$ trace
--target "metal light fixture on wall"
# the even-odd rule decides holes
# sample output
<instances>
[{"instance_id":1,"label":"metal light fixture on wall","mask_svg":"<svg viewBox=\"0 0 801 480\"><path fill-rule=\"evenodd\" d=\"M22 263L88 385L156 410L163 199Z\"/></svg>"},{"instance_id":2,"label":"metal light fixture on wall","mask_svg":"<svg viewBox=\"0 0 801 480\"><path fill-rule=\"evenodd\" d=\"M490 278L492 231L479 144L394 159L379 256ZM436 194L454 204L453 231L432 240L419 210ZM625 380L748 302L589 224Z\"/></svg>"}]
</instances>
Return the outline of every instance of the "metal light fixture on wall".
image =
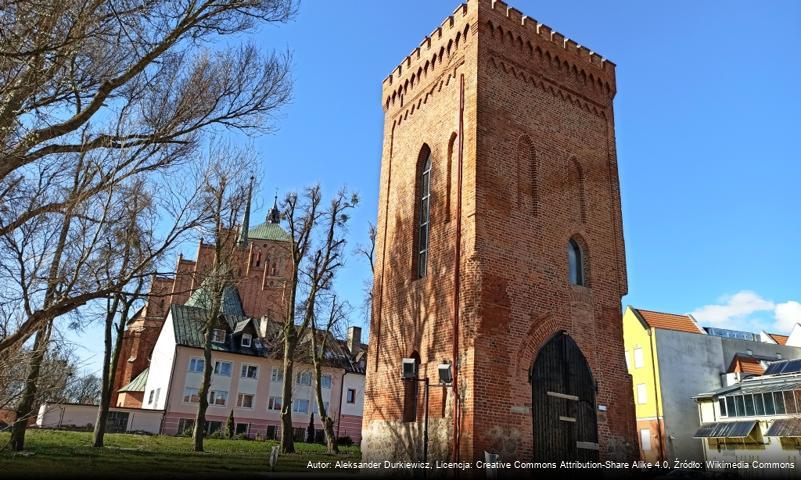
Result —
<instances>
[{"instance_id":1,"label":"metal light fixture on wall","mask_svg":"<svg viewBox=\"0 0 801 480\"><path fill-rule=\"evenodd\" d=\"M413 358L403 358L402 363L402 379L407 380L416 379L417 375L417 361Z\"/></svg>"}]
</instances>

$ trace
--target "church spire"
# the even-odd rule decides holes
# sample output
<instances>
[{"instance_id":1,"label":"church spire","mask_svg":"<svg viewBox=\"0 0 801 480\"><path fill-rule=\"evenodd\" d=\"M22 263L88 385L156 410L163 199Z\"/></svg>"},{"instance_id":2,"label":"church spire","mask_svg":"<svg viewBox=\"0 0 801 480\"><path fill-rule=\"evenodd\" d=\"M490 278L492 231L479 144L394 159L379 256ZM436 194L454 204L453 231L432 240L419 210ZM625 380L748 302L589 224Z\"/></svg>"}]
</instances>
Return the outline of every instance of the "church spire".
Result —
<instances>
[{"instance_id":1,"label":"church spire","mask_svg":"<svg viewBox=\"0 0 801 480\"><path fill-rule=\"evenodd\" d=\"M274 200L274 204L272 208L268 214L267 219L266 219L268 223L276 224L280 224L280 212L277 206L277 191Z\"/></svg>"},{"instance_id":2,"label":"church spire","mask_svg":"<svg viewBox=\"0 0 801 480\"><path fill-rule=\"evenodd\" d=\"M248 189L247 198L245 208L244 216L241 227L239 243L241 245L246 245L248 242L248 235L250 215L251 199L252 195L252 191L254 180L254 176L250 176L250 183Z\"/></svg>"}]
</instances>

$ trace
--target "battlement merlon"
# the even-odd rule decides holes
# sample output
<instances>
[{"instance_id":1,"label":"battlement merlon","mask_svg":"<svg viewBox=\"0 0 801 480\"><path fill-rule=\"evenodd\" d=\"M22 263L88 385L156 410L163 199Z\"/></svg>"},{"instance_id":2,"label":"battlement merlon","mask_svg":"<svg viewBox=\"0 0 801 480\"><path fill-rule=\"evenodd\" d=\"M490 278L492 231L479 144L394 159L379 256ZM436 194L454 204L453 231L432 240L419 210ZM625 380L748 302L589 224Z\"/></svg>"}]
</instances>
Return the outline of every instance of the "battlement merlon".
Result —
<instances>
[{"instance_id":1,"label":"battlement merlon","mask_svg":"<svg viewBox=\"0 0 801 480\"><path fill-rule=\"evenodd\" d=\"M490 13L491 17L487 18L479 13L479 23L492 22L494 27L508 29L510 25L518 28L517 33L528 33L525 37L535 45L544 44L556 47L568 53L567 57L573 57L577 64L588 65L587 72L606 80L614 92L615 86L615 63L544 24L512 7L500 0L469 0L456 8L451 16L447 17L430 35L425 37L418 47L414 50L383 80L382 87L384 96L409 77L427 60L427 55L421 54L435 47L434 40L440 39L450 31L463 28L460 20L475 11Z\"/></svg>"}]
</instances>

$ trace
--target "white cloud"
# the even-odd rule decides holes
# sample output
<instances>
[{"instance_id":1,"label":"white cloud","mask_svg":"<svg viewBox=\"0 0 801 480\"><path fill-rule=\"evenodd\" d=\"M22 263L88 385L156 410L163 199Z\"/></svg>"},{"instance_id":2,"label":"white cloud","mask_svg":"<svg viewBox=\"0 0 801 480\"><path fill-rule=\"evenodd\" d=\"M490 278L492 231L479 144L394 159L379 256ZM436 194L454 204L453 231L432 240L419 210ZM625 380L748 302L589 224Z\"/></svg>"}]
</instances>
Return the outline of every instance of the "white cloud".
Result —
<instances>
[{"instance_id":1,"label":"white cloud","mask_svg":"<svg viewBox=\"0 0 801 480\"><path fill-rule=\"evenodd\" d=\"M790 331L796 323L801 323L801 303L794 301L790 301L776 305L775 314L776 320L775 327L778 332L786 334L790 332Z\"/></svg>"},{"instance_id":2,"label":"white cloud","mask_svg":"<svg viewBox=\"0 0 801 480\"><path fill-rule=\"evenodd\" d=\"M727 327L727 325L738 324L744 319L757 312L774 310L775 306L774 303L761 297L753 291L741 291L733 295L720 297L718 304L707 305L699 308L692 312L693 317L699 322L713 326Z\"/></svg>"},{"instance_id":3,"label":"white cloud","mask_svg":"<svg viewBox=\"0 0 801 480\"><path fill-rule=\"evenodd\" d=\"M744 290L734 294L721 297L716 304L709 304L696 309L692 313L693 317L704 326L709 326L757 332L761 330L766 330L772 333L788 334L795 323L801 323L801 303L792 300L782 303L775 303L750 290Z\"/></svg>"}]
</instances>

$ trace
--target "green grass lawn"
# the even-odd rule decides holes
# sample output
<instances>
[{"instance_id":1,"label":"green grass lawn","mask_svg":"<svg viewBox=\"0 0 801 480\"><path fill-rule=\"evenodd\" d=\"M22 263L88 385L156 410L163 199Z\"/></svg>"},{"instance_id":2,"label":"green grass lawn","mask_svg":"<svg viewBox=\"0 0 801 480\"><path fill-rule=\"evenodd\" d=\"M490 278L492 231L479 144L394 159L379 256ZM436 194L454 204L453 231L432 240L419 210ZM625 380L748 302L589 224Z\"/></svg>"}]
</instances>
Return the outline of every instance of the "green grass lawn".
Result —
<instances>
[{"instance_id":1,"label":"green grass lawn","mask_svg":"<svg viewBox=\"0 0 801 480\"><path fill-rule=\"evenodd\" d=\"M241 478L270 472L268 458L271 447L278 444L274 441L261 441L206 439L204 443L205 453L191 452L191 438L181 437L122 434L106 434L104 448L96 449L91 446L91 433L33 429L28 431L26 437L26 451L21 454L8 451L9 432L0 433L0 478L19 477L28 478L81 477L128 478L133 477L150 478L154 476L175 478L220 477L236 476ZM307 470L307 462L326 462L347 461L360 461L359 447L341 447L339 456L326 455L323 445L295 443L296 454L280 455L275 471L280 472L300 472L315 473L321 470Z\"/></svg>"}]
</instances>

